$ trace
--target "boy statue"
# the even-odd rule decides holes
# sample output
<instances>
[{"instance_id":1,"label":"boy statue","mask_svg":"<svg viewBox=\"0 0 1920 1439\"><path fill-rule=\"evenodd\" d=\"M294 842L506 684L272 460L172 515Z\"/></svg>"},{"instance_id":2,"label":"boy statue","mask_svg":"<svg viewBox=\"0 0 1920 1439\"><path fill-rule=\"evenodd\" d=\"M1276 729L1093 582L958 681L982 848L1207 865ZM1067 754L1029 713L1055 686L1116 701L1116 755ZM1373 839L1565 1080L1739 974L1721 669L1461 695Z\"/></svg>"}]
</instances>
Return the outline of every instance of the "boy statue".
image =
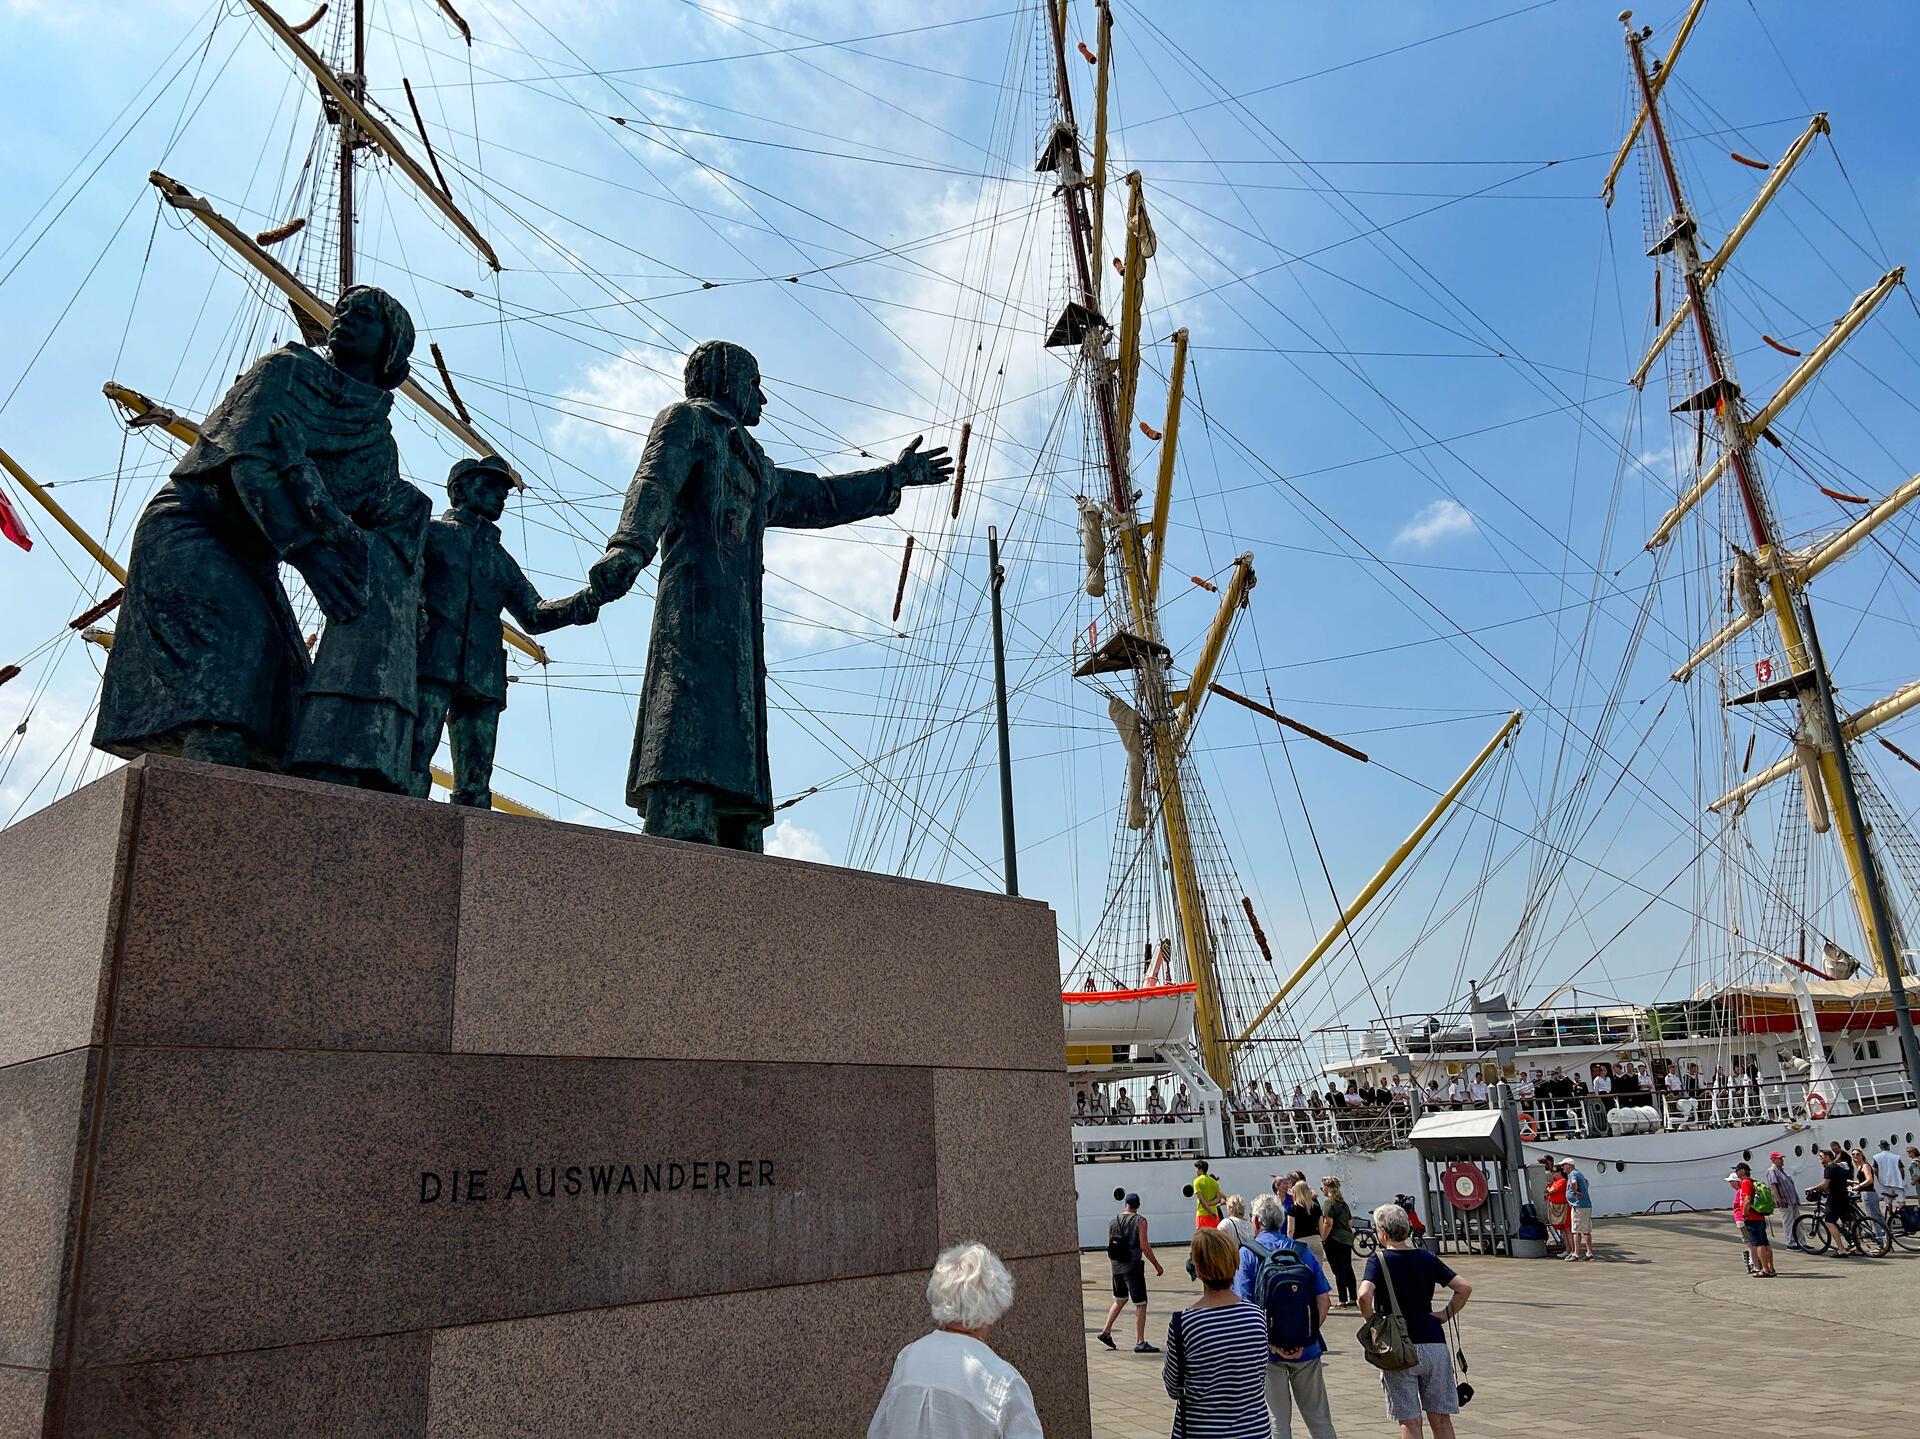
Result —
<instances>
[{"instance_id":1,"label":"boy statue","mask_svg":"<svg viewBox=\"0 0 1920 1439\"><path fill-rule=\"evenodd\" d=\"M454 780L451 803L479 808L492 806L491 781L500 712L506 705L506 662L499 621L503 607L528 634L595 622L601 604L589 587L563 600L543 601L502 544L498 525L513 478L504 460L492 457L462 459L452 466L446 487L453 505L428 525L425 549L424 619L419 648L418 677L419 710L414 735L411 793L420 798L429 794L431 764L444 724L449 732Z\"/></svg>"}]
</instances>

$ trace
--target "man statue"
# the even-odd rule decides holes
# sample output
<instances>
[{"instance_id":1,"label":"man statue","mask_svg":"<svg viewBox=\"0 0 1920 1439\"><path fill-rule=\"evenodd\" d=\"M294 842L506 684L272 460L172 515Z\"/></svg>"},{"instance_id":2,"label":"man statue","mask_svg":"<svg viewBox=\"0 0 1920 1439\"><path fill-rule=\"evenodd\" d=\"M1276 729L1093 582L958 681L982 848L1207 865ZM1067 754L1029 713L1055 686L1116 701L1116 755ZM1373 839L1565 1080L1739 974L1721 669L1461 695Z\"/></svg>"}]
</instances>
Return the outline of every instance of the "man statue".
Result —
<instances>
[{"instance_id":1,"label":"man statue","mask_svg":"<svg viewBox=\"0 0 1920 1439\"><path fill-rule=\"evenodd\" d=\"M768 527L827 528L894 512L905 487L950 481L953 466L944 447L922 452L917 437L891 465L834 478L775 467L750 433L766 403L755 358L739 345L712 340L694 347L685 365L685 398L656 416L606 554L590 569L591 587L603 603L625 595L657 551L660 563L653 627L627 787L627 802L643 814L648 834L758 852L772 815L762 603L764 532Z\"/></svg>"}]
</instances>

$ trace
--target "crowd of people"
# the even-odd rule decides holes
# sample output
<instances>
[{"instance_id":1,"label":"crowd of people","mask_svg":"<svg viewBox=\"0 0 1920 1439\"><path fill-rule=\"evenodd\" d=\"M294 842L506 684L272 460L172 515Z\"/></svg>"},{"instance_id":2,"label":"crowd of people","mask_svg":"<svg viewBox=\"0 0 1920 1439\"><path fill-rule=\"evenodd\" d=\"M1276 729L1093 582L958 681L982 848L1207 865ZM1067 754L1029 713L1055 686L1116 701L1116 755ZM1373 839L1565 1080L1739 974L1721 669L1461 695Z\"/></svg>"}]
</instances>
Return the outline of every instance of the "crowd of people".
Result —
<instances>
[{"instance_id":1,"label":"crowd of people","mask_svg":"<svg viewBox=\"0 0 1920 1439\"><path fill-rule=\"evenodd\" d=\"M1407 1195L1374 1209L1369 1219L1378 1248L1355 1274L1356 1223L1339 1176L1322 1176L1317 1190L1301 1170L1272 1176L1271 1190L1252 1199L1226 1194L1205 1159L1194 1161L1195 1229L1190 1242L1189 1273L1203 1286L1200 1300L1171 1317L1162 1363L1164 1385L1175 1406L1173 1439L1291 1438L1296 1420L1310 1439L1334 1439L1335 1429L1323 1366L1327 1350L1321 1334L1335 1310L1351 1310L1371 1329L1397 1315L1405 1363L1379 1364L1386 1409L1405 1439L1417 1439L1429 1424L1437 1439L1451 1439L1453 1416L1472 1391L1457 1381L1444 1327L1466 1302L1472 1288L1437 1256L1418 1246L1422 1228ZM1114 1302L1096 1339L1110 1350L1120 1347L1113 1328L1131 1304L1135 1354L1162 1354L1146 1337L1147 1266L1162 1274L1138 1194L1127 1194L1107 1233Z\"/></svg>"}]
</instances>

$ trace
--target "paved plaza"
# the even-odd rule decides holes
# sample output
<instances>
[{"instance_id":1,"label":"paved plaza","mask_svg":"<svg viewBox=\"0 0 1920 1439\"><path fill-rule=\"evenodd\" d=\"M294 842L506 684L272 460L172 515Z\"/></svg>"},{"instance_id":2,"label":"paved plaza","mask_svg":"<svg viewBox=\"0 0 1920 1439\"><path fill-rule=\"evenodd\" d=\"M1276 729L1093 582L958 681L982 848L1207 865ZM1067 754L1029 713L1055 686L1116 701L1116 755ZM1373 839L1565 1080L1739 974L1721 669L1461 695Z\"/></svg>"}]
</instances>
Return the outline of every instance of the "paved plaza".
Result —
<instances>
[{"instance_id":1,"label":"paved plaza","mask_svg":"<svg viewBox=\"0 0 1920 1439\"><path fill-rule=\"evenodd\" d=\"M1912 1438L1920 1405L1920 1257L1897 1249L1881 1260L1810 1257L1783 1247L1777 1251L1777 1280L1747 1278L1734 1225L1725 1213L1601 1220L1596 1225L1596 1263L1478 1258L1449 1259L1475 1287L1461 1327L1476 1397L1455 1423L1463 1436L1605 1435L1612 1439L1701 1439L1755 1432L1773 1435L1844 1434L1851 1439ZM1105 1254L1091 1251L1081 1264L1094 1439L1166 1439L1173 1409L1162 1386L1160 1356L1133 1355L1131 1310L1115 1325L1121 1351L1111 1353L1093 1340L1111 1298ZM1336 1310L1330 1318L1327 1376L1336 1428L1341 1436L1391 1436L1377 1373L1365 1364L1352 1337L1358 1313ZM1164 1345L1168 1315L1200 1292L1184 1273L1185 1247L1159 1245L1166 1278L1150 1282L1149 1339Z\"/></svg>"}]
</instances>

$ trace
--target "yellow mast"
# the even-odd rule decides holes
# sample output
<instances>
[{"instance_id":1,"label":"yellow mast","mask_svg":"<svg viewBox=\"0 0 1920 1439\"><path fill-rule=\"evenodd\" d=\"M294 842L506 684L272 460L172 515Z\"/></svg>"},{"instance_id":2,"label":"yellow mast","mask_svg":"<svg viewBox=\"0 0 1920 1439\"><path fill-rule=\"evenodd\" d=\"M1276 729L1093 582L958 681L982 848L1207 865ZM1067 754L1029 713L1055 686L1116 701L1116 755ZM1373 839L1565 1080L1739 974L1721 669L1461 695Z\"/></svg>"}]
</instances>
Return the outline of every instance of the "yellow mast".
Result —
<instances>
[{"instance_id":1,"label":"yellow mast","mask_svg":"<svg viewBox=\"0 0 1920 1439\"><path fill-rule=\"evenodd\" d=\"M1359 915L1395 874L1485 764L1520 725L1523 712L1515 711L1428 813L1363 888L1242 1032L1232 1042L1235 1047L1245 1045L1263 1022L1307 976L1341 936L1345 935Z\"/></svg>"},{"instance_id":2,"label":"yellow mast","mask_svg":"<svg viewBox=\"0 0 1920 1439\"><path fill-rule=\"evenodd\" d=\"M1792 556L1779 542L1770 502L1753 444L1784 406L1901 279L1904 271L1896 268L1865 293L1752 421L1743 421L1740 389L1726 368L1710 307L1697 231L1663 125L1657 94L1671 71L1671 57L1656 77L1648 74L1643 48L1648 33L1631 27L1631 12L1621 13L1632 70L1642 96L1642 113L1672 208L1670 228L1651 253L1672 249L1682 276L1710 385L1682 407L1714 411L1721 428L1726 455L1714 469L1731 471L1753 540L1752 562L1771 599L1771 608L1789 672L1779 684L1762 684L1746 701L1793 698L1799 716L1794 748L1807 752L1809 818L1816 830L1824 828L1815 795L1824 796L1826 815L1839 841L1863 937L1881 965L1894 1005L1904 1059L1913 1085L1920 1089L1920 1050L1904 992L1904 962L1854 784L1847 734L1838 714L1809 596L1801 589ZM1700 6L1697 2L1682 28L1690 28Z\"/></svg>"},{"instance_id":3,"label":"yellow mast","mask_svg":"<svg viewBox=\"0 0 1920 1439\"><path fill-rule=\"evenodd\" d=\"M1189 336L1186 327L1181 327L1173 333L1174 352L1156 483L1154 505L1149 531L1152 543L1147 589L1150 600L1157 603L1174 473L1175 456L1182 408Z\"/></svg>"},{"instance_id":4,"label":"yellow mast","mask_svg":"<svg viewBox=\"0 0 1920 1439\"><path fill-rule=\"evenodd\" d=\"M1056 90L1064 118L1049 141L1041 166L1057 170L1068 226L1081 315L1093 317L1082 338L1094 414L1103 447L1109 484L1108 508L1113 523L1125 596L1124 611L1134 629L1128 646L1160 800L1160 816L1181 939L1195 989L1196 1037L1204 1068L1224 1090L1232 1087L1232 1066L1212 933L1194 848L1188 801L1181 775L1183 745L1165 666L1156 604L1132 488L1129 432L1141 337L1145 267L1155 245L1138 175L1130 175L1119 362L1109 361L1102 336L1099 251L1091 251L1090 183L1080 170L1080 146L1067 64L1065 3L1046 7L1054 47ZM1110 5L1101 5L1102 68L1110 62ZM1170 473L1173 434L1167 434L1161 464Z\"/></svg>"},{"instance_id":5,"label":"yellow mast","mask_svg":"<svg viewBox=\"0 0 1920 1439\"><path fill-rule=\"evenodd\" d=\"M126 581L126 570L98 542L77 523L65 509L4 450L0 448L0 466L77 542L123 586Z\"/></svg>"}]
</instances>

